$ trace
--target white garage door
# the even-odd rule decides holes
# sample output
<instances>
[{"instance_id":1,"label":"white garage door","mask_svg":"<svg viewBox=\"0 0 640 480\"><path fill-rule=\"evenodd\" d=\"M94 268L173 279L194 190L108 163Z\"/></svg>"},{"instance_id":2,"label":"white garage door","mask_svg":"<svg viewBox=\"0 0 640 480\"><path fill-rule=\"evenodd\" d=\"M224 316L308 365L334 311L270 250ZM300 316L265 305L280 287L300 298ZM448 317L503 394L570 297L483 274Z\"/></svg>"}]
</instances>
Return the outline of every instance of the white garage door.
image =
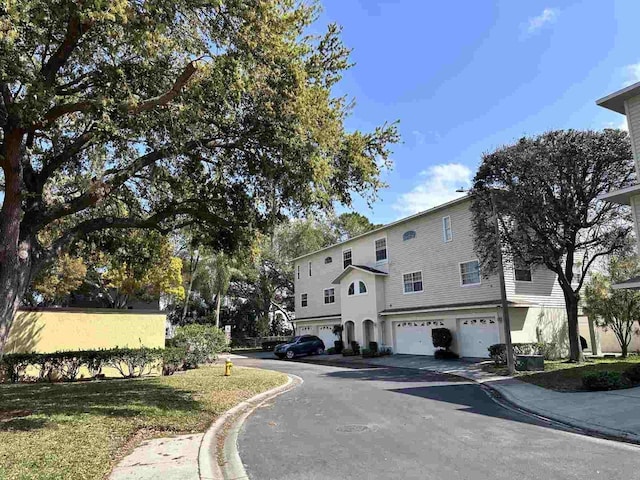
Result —
<instances>
[{"instance_id":1,"label":"white garage door","mask_svg":"<svg viewBox=\"0 0 640 480\"><path fill-rule=\"evenodd\" d=\"M478 318L474 319L458 319L458 345L460 357L468 357L489 358L488 346L495 344L500 343L499 327L495 318Z\"/></svg>"},{"instance_id":2,"label":"white garage door","mask_svg":"<svg viewBox=\"0 0 640 480\"><path fill-rule=\"evenodd\" d=\"M311 335L315 334L315 327L313 326L299 326L296 331L296 335Z\"/></svg>"},{"instance_id":3,"label":"white garage door","mask_svg":"<svg viewBox=\"0 0 640 480\"><path fill-rule=\"evenodd\" d=\"M339 339L332 333L333 329L333 326L320 326L319 328L318 337L323 341L325 345L325 349L332 347L334 347L334 342Z\"/></svg>"},{"instance_id":4,"label":"white garage door","mask_svg":"<svg viewBox=\"0 0 640 480\"><path fill-rule=\"evenodd\" d=\"M408 322L394 322L394 328L396 353L403 354L426 355L433 355L435 350L432 339L431 333L431 329L440 326L442 322L432 321L412 321Z\"/></svg>"}]
</instances>

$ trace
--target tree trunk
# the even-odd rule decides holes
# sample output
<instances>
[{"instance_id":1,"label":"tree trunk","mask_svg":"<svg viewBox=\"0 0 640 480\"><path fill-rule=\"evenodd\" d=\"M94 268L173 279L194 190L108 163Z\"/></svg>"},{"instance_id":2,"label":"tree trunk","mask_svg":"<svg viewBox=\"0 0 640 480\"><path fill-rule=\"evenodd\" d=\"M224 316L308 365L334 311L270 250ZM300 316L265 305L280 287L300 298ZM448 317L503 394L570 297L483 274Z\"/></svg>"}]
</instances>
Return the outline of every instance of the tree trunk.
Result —
<instances>
[{"instance_id":1,"label":"tree trunk","mask_svg":"<svg viewBox=\"0 0 640 480\"><path fill-rule=\"evenodd\" d=\"M218 329L220 325L219 319L220 317L221 299L222 295L219 293L217 293L216 298L216 324L215 324Z\"/></svg>"},{"instance_id":2,"label":"tree trunk","mask_svg":"<svg viewBox=\"0 0 640 480\"><path fill-rule=\"evenodd\" d=\"M195 273L199 260L199 251L194 251L190 256L190 265L189 272L190 276L187 291L185 297L185 302L182 313L181 319L181 323L184 325L188 310L189 300L191 296L194 280ZM193 254L193 253L195 253L195 260ZM217 316L216 321L217 323Z\"/></svg>"},{"instance_id":3,"label":"tree trunk","mask_svg":"<svg viewBox=\"0 0 640 480\"><path fill-rule=\"evenodd\" d=\"M621 344L621 357L623 358L627 358L628 352L628 346L626 343L622 343L624 344Z\"/></svg>"},{"instance_id":4,"label":"tree trunk","mask_svg":"<svg viewBox=\"0 0 640 480\"><path fill-rule=\"evenodd\" d=\"M570 360L576 362L583 362L584 358L582 352L579 334L578 321L578 297L569 286L569 292L563 288L567 315L569 344L570 350Z\"/></svg>"}]
</instances>

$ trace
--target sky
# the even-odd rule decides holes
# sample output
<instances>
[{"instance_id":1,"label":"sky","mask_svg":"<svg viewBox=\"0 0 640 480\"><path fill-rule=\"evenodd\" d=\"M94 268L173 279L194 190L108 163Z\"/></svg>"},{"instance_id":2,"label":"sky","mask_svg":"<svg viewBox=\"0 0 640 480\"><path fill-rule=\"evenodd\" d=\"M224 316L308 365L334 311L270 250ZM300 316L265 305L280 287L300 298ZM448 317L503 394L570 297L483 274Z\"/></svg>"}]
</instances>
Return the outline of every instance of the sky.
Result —
<instances>
[{"instance_id":1,"label":"sky","mask_svg":"<svg viewBox=\"0 0 640 480\"><path fill-rule=\"evenodd\" d=\"M379 125L398 120L403 143L392 148L393 169L382 174L388 186L370 209L362 198L355 198L353 209L368 216L374 223L387 223L456 198L455 189L468 186L484 154L526 135L536 135L549 130L570 128L581 129L626 128L625 116L597 107L595 100L640 80L640 0L445 0L322 0L323 11L316 29L333 21L343 27L342 40L353 51L351 58L355 63L335 89L335 95L346 95L355 99L356 107L346 124L348 130L370 131Z\"/></svg>"}]
</instances>

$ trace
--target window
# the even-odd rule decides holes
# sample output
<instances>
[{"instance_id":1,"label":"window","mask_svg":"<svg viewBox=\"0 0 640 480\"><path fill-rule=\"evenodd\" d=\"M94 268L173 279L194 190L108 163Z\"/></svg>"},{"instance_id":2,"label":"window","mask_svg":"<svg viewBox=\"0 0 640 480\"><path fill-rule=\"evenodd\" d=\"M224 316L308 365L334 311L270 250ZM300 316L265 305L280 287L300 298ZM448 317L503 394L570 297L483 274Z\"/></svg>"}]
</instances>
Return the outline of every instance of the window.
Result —
<instances>
[{"instance_id":1,"label":"window","mask_svg":"<svg viewBox=\"0 0 640 480\"><path fill-rule=\"evenodd\" d=\"M297 268L297 279L300 279L300 265L298 265Z\"/></svg>"},{"instance_id":2,"label":"window","mask_svg":"<svg viewBox=\"0 0 640 480\"><path fill-rule=\"evenodd\" d=\"M470 262L461 263L460 265L461 285L475 285L480 284L480 272L478 259Z\"/></svg>"},{"instance_id":3,"label":"window","mask_svg":"<svg viewBox=\"0 0 640 480\"><path fill-rule=\"evenodd\" d=\"M443 217L442 221L443 231L443 238L444 242L448 242L452 241L452 235L451 220L450 216L445 216L447 217Z\"/></svg>"},{"instance_id":4,"label":"window","mask_svg":"<svg viewBox=\"0 0 640 480\"><path fill-rule=\"evenodd\" d=\"M403 234L403 241L407 241L415 238L416 236L416 232L412 230L408 231Z\"/></svg>"},{"instance_id":5,"label":"window","mask_svg":"<svg viewBox=\"0 0 640 480\"><path fill-rule=\"evenodd\" d=\"M302 293L301 296L301 307L307 307L308 305L308 294L306 293Z\"/></svg>"},{"instance_id":6,"label":"window","mask_svg":"<svg viewBox=\"0 0 640 480\"><path fill-rule=\"evenodd\" d=\"M343 251L343 268L347 268L348 266L352 264L352 254L351 249L349 249Z\"/></svg>"},{"instance_id":7,"label":"window","mask_svg":"<svg viewBox=\"0 0 640 480\"><path fill-rule=\"evenodd\" d=\"M349 296L358 295L362 295L367 293L367 289L366 284L362 281L358 281L358 290L356 294L356 282L352 282L349 286L348 290L348 294Z\"/></svg>"},{"instance_id":8,"label":"window","mask_svg":"<svg viewBox=\"0 0 640 480\"><path fill-rule=\"evenodd\" d=\"M335 289L333 288L327 288L329 289L324 289L324 304L331 304L335 303Z\"/></svg>"},{"instance_id":9,"label":"window","mask_svg":"<svg viewBox=\"0 0 640 480\"><path fill-rule=\"evenodd\" d=\"M387 260L387 255L386 238L382 238L375 241L375 246L376 262L383 262Z\"/></svg>"},{"instance_id":10,"label":"window","mask_svg":"<svg viewBox=\"0 0 640 480\"><path fill-rule=\"evenodd\" d=\"M532 276L531 267L521 260L514 260L514 275L516 281L525 282L532 282Z\"/></svg>"},{"instance_id":11,"label":"window","mask_svg":"<svg viewBox=\"0 0 640 480\"><path fill-rule=\"evenodd\" d=\"M309 276L312 276L312 262L308 262L308 272Z\"/></svg>"},{"instance_id":12,"label":"window","mask_svg":"<svg viewBox=\"0 0 640 480\"><path fill-rule=\"evenodd\" d=\"M414 293L423 291L422 271L408 273L403 275L403 283L404 293Z\"/></svg>"},{"instance_id":13,"label":"window","mask_svg":"<svg viewBox=\"0 0 640 480\"><path fill-rule=\"evenodd\" d=\"M333 263L332 262L332 257L329 256L324 259L324 263L327 264Z\"/></svg>"}]
</instances>

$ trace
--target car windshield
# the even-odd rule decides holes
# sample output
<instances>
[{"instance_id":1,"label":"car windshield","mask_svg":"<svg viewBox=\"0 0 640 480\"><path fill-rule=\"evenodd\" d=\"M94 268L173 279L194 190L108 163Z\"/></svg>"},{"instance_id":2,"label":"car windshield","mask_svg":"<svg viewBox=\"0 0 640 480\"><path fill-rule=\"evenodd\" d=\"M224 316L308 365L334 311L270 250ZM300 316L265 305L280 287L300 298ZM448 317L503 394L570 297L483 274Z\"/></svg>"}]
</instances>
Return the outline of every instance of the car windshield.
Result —
<instances>
[{"instance_id":1,"label":"car windshield","mask_svg":"<svg viewBox=\"0 0 640 480\"><path fill-rule=\"evenodd\" d=\"M297 336L293 339L292 343L299 343L303 337L301 336Z\"/></svg>"}]
</instances>

